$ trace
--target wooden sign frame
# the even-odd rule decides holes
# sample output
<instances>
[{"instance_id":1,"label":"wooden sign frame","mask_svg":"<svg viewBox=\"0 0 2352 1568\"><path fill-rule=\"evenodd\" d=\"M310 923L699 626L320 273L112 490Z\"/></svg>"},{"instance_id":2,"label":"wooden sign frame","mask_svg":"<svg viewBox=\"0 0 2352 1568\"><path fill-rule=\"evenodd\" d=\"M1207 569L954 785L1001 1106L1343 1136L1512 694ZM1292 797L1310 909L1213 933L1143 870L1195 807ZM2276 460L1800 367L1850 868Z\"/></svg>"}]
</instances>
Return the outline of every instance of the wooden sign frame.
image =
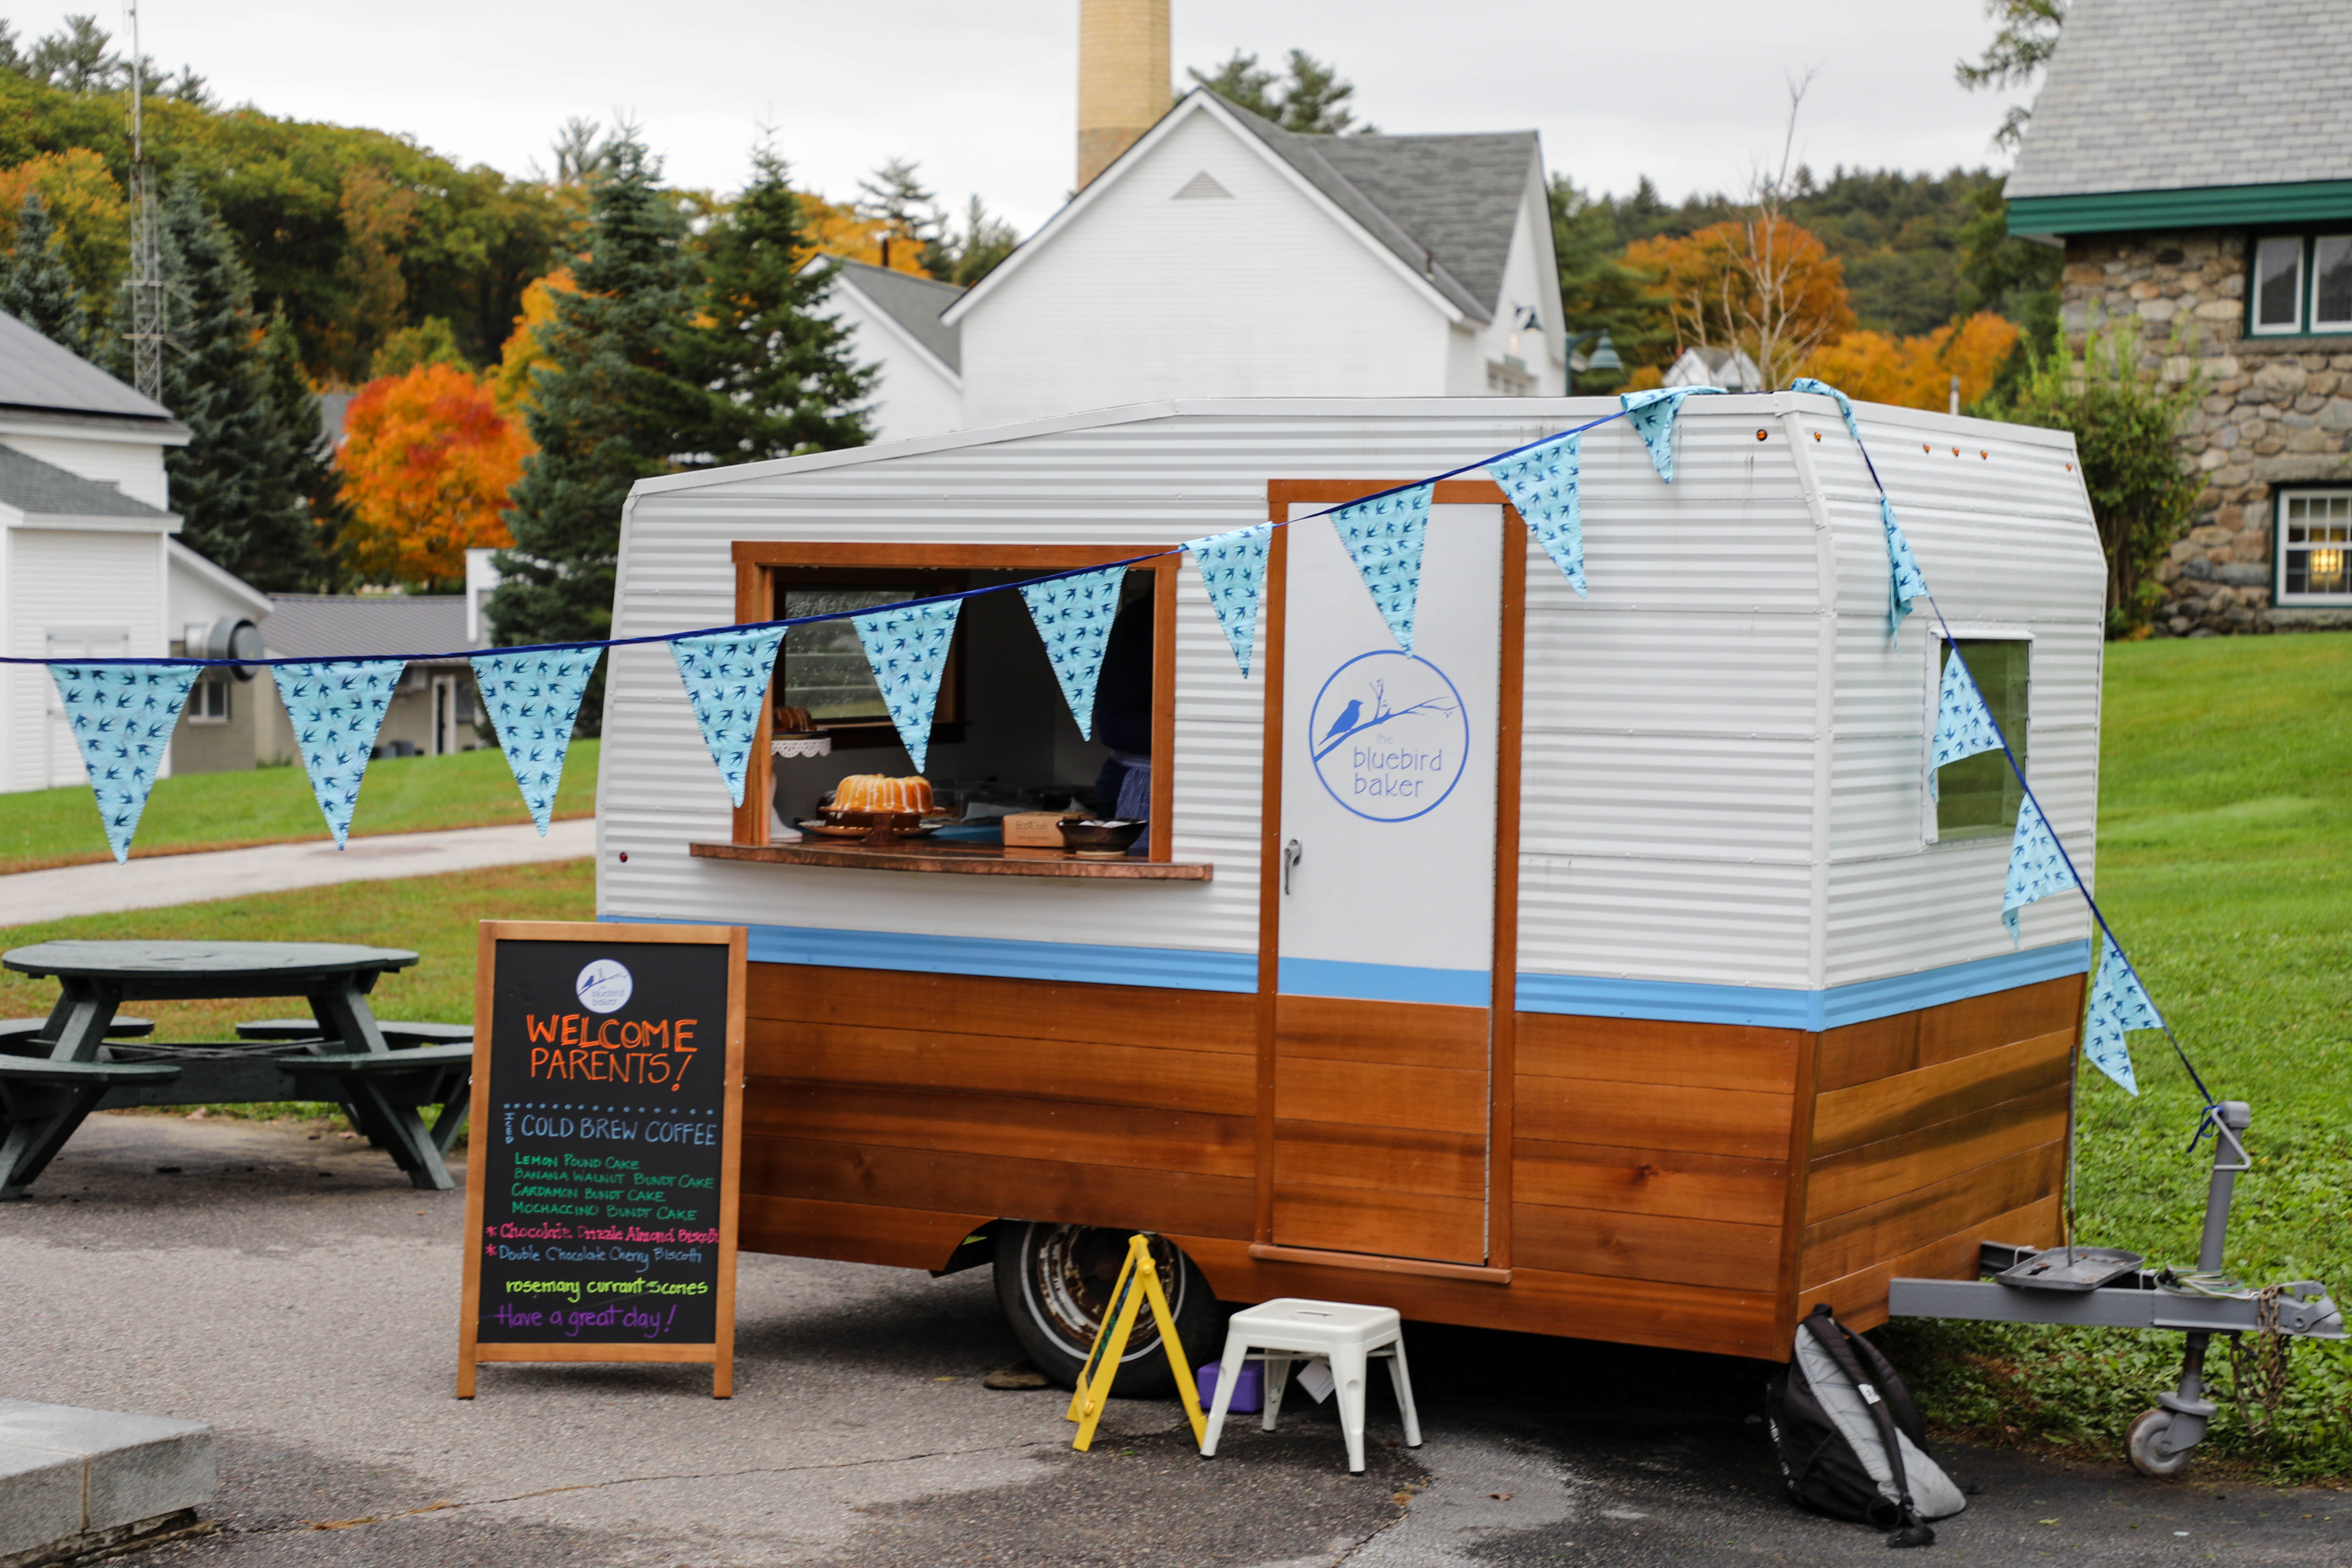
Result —
<instances>
[{"instance_id":1,"label":"wooden sign frame","mask_svg":"<svg viewBox=\"0 0 2352 1568\"><path fill-rule=\"evenodd\" d=\"M745 1039L747 930L742 927L625 923L484 921L478 928L475 1042L467 1167L467 1239L456 1397L473 1398L479 1363L708 1363L713 1367L713 1398L731 1397ZM719 1206L718 1265L715 1341L700 1344L479 1342L482 1237L487 1160L473 1156L470 1134L490 1125L490 1071L497 952L500 941L604 942L617 946L656 944L724 946L728 951L729 973Z\"/></svg>"}]
</instances>

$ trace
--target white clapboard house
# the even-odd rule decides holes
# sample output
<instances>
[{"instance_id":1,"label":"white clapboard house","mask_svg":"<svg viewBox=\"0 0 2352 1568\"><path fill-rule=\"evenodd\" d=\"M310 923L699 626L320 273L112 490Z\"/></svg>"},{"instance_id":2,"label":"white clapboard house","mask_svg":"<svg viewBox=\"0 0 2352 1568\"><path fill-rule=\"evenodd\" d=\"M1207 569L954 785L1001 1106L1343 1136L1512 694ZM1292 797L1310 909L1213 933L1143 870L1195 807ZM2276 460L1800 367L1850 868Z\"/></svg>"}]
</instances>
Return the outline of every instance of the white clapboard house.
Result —
<instances>
[{"instance_id":1,"label":"white clapboard house","mask_svg":"<svg viewBox=\"0 0 2352 1568\"><path fill-rule=\"evenodd\" d=\"M169 655L200 645L219 621L262 620L271 608L267 595L173 539L182 521L169 510L164 453L189 441L190 432L162 406L11 316L0 312L0 648L23 658ZM0 790L17 791L79 784L86 773L47 671L37 665L0 666ZM192 719L225 687L191 697Z\"/></svg>"}]
</instances>

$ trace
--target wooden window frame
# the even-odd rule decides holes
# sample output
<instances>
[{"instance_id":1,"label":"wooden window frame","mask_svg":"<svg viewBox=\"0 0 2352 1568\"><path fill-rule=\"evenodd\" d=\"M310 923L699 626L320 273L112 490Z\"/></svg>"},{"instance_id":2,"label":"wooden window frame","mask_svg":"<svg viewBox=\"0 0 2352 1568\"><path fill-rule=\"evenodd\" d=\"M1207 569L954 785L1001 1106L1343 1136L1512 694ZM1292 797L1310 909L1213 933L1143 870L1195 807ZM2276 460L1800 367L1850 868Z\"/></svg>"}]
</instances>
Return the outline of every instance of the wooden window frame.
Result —
<instances>
[{"instance_id":1,"label":"wooden window frame","mask_svg":"<svg viewBox=\"0 0 2352 1568\"><path fill-rule=\"evenodd\" d=\"M1157 573L1154 595L1151 800L1147 861L1171 862L1176 695L1176 606L1181 554L1175 545L1013 545L737 541L730 547L736 575L736 614L746 624L771 618L776 568L834 567L880 571L933 569L1034 572L1040 575L1111 564L1163 551L1158 557L1130 569ZM768 846L772 775L771 745L774 709L772 676L746 779L743 805L735 808L731 838L736 846Z\"/></svg>"}]
</instances>

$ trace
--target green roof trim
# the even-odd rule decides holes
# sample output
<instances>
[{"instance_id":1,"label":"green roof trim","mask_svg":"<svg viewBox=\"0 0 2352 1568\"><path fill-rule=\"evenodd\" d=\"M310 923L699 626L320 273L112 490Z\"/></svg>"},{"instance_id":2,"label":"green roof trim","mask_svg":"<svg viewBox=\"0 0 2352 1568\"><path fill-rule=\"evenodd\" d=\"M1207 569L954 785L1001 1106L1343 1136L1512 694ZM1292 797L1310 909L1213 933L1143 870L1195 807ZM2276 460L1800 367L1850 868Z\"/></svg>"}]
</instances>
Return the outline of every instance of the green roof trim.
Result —
<instances>
[{"instance_id":1,"label":"green roof trim","mask_svg":"<svg viewBox=\"0 0 2352 1568\"><path fill-rule=\"evenodd\" d=\"M2074 235L2089 233L2252 226L2352 219L2352 180L2221 186L2011 198L2008 205L2008 231L2015 235Z\"/></svg>"}]
</instances>

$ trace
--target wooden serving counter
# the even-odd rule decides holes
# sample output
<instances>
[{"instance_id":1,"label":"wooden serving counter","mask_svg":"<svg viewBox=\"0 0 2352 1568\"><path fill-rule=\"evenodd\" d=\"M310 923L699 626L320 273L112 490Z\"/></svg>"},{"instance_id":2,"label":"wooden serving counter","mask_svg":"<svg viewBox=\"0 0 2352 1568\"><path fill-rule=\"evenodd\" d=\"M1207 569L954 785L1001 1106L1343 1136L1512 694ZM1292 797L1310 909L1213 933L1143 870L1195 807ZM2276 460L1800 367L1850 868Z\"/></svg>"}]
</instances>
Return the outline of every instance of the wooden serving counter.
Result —
<instances>
[{"instance_id":1,"label":"wooden serving counter","mask_svg":"<svg viewBox=\"0 0 2352 1568\"><path fill-rule=\"evenodd\" d=\"M1091 859L1065 849L1012 847L917 838L877 844L857 839L808 840L790 845L751 845L698 842L688 847L694 858L908 872L1128 880L1208 881L1214 871L1211 862L1155 862L1139 858Z\"/></svg>"}]
</instances>

